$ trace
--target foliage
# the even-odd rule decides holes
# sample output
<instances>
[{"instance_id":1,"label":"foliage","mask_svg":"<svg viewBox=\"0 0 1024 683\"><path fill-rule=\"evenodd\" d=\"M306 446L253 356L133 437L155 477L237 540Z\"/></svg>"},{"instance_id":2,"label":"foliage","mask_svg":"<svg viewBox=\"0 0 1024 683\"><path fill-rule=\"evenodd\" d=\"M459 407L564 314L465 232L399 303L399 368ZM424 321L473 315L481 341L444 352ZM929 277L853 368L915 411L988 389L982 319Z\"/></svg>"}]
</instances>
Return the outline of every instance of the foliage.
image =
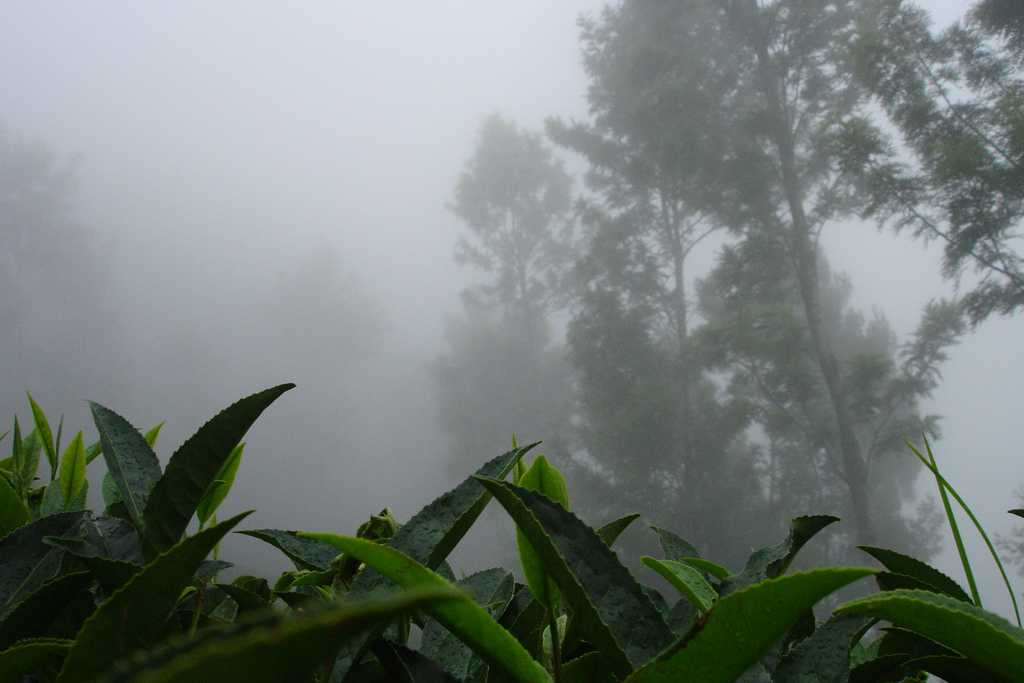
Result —
<instances>
[{"instance_id":1,"label":"foliage","mask_svg":"<svg viewBox=\"0 0 1024 683\"><path fill-rule=\"evenodd\" d=\"M9 532L0 541L0 671L5 681L307 681L458 681L463 683L702 680L863 680L866 671L889 672L871 680L894 681L923 672L971 675L973 680L1013 680L1024 655L1024 632L985 610L955 582L919 561L883 548L867 548L889 571L844 566L788 573L800 550L836 517L797 517L784 541L755 551L739 573L695 554L694 546L665 528L654 529L666 552L644 561L678 588L682 597L672 603L636 579L611 548L635 514L593 529L569 511L566 479L544 456L521 462L535 444L501 454L402 524L386 508L359 527L356 536L265 529L243 532L280 548L298 567L273 581L245 575L223 584L215 577L231 563L207 559L222 537L241 522L247 512L216 524L211 517L238 462L238 440L261 411L292 385L282 385L240 400L210 421L151 479L134 471L152 455L151 443L112 410L93 407L106 460L123 470L113 481L121 500L97 516L63 493L83 486L79 470L87 455L80 435L66 450L54 480L32 495L38 462L44 445L16 425L1 479L22 507L0 509ZM509 514L521 537L520 554L528 586L500 567L457 580L446 560L493 496ZM810 608L843 586L874 575L882 591L838 607L837 615L818 625ZM193 475L192 485L158 489L176 460ZM197 532L167 539L185 513L199 521ZM63 507L45 510L46 489L58 490ZM875 635L867 628L879 618L898 626ZM409 641L413 621L425 634L417 649ZM925 462L960 505L964 505L930 460ZM144 514L132 517L124 500L138 500ZM171 503L152 506L156 495L169 496ZM153 487L147 496L130 487Z\"/></svg>"},{"instance_id":2,"label":"foliage","mask_svg":"<svg viewBox=\"0 0 1024 683\"><path fill-rule=\"evenodd\" d=\"M966 309L975 325L993 314L1009 315L1024 308L1024 258L1019 245L1024 209L1021 199L1024 175L1024 80L1022 76L1022 17L1019 3L994 0L979 3L968 16L938 36L932 33L926 12L904 0L875 0L867 3L858 31L854 64L859 81L879 103L899 133L896 141L865 114L851 119L838 140L847 173L860 181L869 199L863 213L892 221L895 229L908 229L920 238L939 241L944 250L944 273L959 283L970 270L978 275L963 298Z\"/></svg>"}]
</instances>

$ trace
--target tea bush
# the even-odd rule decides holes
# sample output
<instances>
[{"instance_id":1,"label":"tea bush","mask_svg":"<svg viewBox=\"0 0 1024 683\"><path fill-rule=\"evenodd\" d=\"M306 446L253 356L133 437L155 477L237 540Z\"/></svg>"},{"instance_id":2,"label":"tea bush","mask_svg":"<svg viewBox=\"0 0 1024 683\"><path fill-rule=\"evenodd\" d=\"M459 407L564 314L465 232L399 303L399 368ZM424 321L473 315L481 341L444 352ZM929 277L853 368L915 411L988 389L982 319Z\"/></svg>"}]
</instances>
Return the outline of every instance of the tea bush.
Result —
<instances>
[{"instance_id":1,"label":"tea bush","mask_svg":"<svg viewBox=\"0 0 1024 683\"><path fill-rule=\"evenodd\" d=\"M34 428L26 437L16 419L9 433L11 452L0 468L0 681L209 681L550 683L699 681L870 682L925 680L928 673L952 681L1024 681L1024 630L983 609L971 578L971 592L923 562L885 548L862 548L882 568L836 567L787 572L799 550L836 517L814 516L793 519L787 539L756 551L738 573L712 561L670 530L655 529L663 554L642 560L679 593L673 601L638 581L612 550L618 536L639 517L634 514L593 529L572 513L564 477L541 455L526 463L536 444L512 447L402 524L385 508L349 536L332 533L239 528L248 512L218 522L215 513L230 489L243 454L242 437L263 411L292 385L286 384L244 398L212 418L176 451L162 470L154 451L160 425L144 434L103 405L91 404L99 441L88 448L79 432L61 452L62 420L55 437L44 412L30 397ZM446 559L493 497L514 520L525 585L504 568L487 569L457 580ZM231 530L272 545L296 565L273 581L251 575L220 581L230 563L217 558L217 545ZM811 607L842 587L871 578L880 590L841 605L818 624ZM87 511L86 465L101 454L107 465L102 514ZM960 500L930 459L924 459L943 492ZM36 473L45 456L49 480L41 484ZM195 516L197 532L185 533Z\"/></svg>"}]
</instances>

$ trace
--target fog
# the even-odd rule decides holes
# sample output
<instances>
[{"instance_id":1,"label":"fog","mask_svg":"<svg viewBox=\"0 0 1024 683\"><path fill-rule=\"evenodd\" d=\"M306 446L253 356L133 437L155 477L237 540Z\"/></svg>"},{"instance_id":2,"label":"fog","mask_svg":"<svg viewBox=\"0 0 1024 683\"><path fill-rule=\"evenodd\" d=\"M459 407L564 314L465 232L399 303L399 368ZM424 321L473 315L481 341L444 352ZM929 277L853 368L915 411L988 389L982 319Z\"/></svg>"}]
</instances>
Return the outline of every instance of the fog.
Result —
<instances>
[{"instance_id":1,"label":"fog","mask_svg":"<svg viewBox=\"0 0 1024 683\"><path fill-rule=\"evenodd\" d=\"M34 347L0 366L0 414L27 418L24 389L73 430L90 425L86 400L102 402L141 426L167 420L157 451L163 459L213 413L249 392L290 380L299 386L269 409L246 438L246 458L222 514L256 507L248 526L349 531L386 505L404 520L458 479L448 466L450 437L441 421L431 367L446 349L446 322L461 311L460 293L481 275L454 262L453 251L464 226L449 207L464 163L472 155L482 118L496 112L528 129L543 131L545 118L586 119L588 79L581 64L577 16L601 10L600 0L521 1L517 2L353 3L5 3L0 6L0 127L12 138L44 144L61 164L74 159L77 181L71 212L85 237L70 260L97 264L76 298L55 284L55 305L20 322ZM944 416L936 453L945 471L992 533L1009 533L1014 488L1024 483L1018 434L1024 317L991 317L952 348L940 385L921 410ZM901 340L913 331L925 302L955 292L941 273L941 248L864 222L846 221L827 227L821 242L833 269L849 274L856 308L882 311ZM233 538L223 552L246 572L268 574L286 567L284 560L251 538ZM459 555L463 570L508 561L508 525L472 536L478 550ZM981 541L970 544L988 607L1006 613L1005 597ZM969 3L934 0L924 3L941 25L962 16ZM689 271L703 277L717 255L721 241L701 245ZM955 578L963 575L947 541L934 562ZM558 150L581 192L584 160ZM49 271L39 286L81 276L69 268ZM509 422L505 436L480 461L505 450L517 425ZM89 471L96 501L104 465L94 462ZM554 314L554 336L563 338L567 313ZM923 475L916 483L922 496L933 491ZM92 302L100 313L71 310Z\"/></svg>"}]
</instances>

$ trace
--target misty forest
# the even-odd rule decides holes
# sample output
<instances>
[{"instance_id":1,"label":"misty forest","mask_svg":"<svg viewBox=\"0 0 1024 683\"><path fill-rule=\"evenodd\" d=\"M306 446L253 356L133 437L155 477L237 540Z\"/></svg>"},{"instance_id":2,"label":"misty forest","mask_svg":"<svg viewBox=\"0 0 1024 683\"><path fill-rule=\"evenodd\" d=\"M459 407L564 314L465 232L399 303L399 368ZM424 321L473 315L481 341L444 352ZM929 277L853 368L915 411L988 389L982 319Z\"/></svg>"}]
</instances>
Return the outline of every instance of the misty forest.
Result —
<instances>
[{"instance_id":1,"label":"misty forest","mask_svg":"<svg viewBox=\"0 0 1024 683\"><path fill-rule=\"evenodd\" d=\"M525 0L517 3L11 3L0 6L0 600L0 683L112 681L496 682L657 681L1024 681L1024 635L1018 603L1024 580L1024 470L1019 436L1024 344L1024 3L1012 0Z\"/></svg>"}]
</instances>

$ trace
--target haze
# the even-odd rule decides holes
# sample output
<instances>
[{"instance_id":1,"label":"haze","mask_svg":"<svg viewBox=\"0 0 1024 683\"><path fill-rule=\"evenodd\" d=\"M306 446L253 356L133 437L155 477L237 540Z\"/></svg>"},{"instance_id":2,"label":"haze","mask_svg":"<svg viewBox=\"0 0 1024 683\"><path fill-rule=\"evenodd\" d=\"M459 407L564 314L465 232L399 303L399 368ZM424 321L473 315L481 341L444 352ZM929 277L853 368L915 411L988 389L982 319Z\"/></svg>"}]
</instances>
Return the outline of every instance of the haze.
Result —
<instances>
[{"instance_id":1,"label":"haze","mask_svg":"<svg viewBox=\"0 0 1024 683\"><path fill-rule=\"evenodd\" d=\"M78 157L78 187L72 207L102 270L102 289L93 293L108 317L85 321L73 310L34 311L30 337L39 350L0 364L0 415L25 414L25 388L70 427L91 425L85 400L100 401L142 426L167 419L159 450L162 460L207 417L243 395L286 380L299 385L266 413L247 437L246 459L223 513L256 507L250 526L350 531L385 505L405 519L456 480L445 464L449 436L440 423L430 365L445 348L445 319L460 312L460 292L480 277L451 258L462 225L447 207L484 115L496 112L534 131L550 116L585 119L587 79L581 66L576 16L600 10L599 0L521 1L517 2L349 3L4 3L0 8L0 125L13 137L45 144L61 160ZM1009 532L1013 490L1022 483L1019 424L1024 318L990 318L952 350L941 385L925 409L945 417L937 453L947 473L992 532ZM900 337L912 331L924 302L953 292L941 277L938 248L861 223L829 227L823 242L833 266L851 277L856 307L882 310ZM268 575L285 563L250 539L232 539L224 552L243 569ZM463 570L507 560L500 539L477 539L482 551L460 557ZM968 2L924 2L940 24L962 16ZM984 593L997 605L1005 601L990 563L978 560ZM705 275L718 245L700 250L690 272ZM962 574L948 545L935 562L954 577ZM559 150L580 191L583 161ZM507 439L480 455L481 462L508 447ZM90 474L96 494L103 466L93 465ZM48 274L53 280L77 275L67 271ZM52 361L62 355L76 371ZM917 486L932 495L923 476Z\"/></svg>"}]
</instances>

